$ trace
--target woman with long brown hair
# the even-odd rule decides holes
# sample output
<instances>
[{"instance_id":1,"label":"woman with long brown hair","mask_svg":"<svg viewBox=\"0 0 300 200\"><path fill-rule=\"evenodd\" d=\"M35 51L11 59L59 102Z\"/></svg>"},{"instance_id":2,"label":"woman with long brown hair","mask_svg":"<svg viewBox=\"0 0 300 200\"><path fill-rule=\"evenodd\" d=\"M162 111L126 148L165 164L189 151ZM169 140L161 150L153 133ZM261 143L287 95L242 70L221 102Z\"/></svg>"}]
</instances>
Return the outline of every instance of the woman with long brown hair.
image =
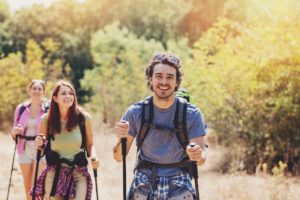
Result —
<instances>
[{"instance_id":1,"label":"woman with long brown hair","mask_svg":"<svg viewBox=\"0 0 300 200\"><path fill-rule=\"evenodd\" d=\"M46 199L56 199L89 200L91 199L92 183L87 167L88 162L87 158L91 158L92 167L95 169L99 167L99 161L93 144L91 122L91 118L89 114L78 107L76 94L73 85L66 81L60 80L56 84L53 90L52 95L49 113L45 114L42 118L42 122L39 135L36 140L36 144L38 148L42 148L46 156L47 166L38 179L35 194L36 197L43 197Z\"/></svg>"}]
</instances>

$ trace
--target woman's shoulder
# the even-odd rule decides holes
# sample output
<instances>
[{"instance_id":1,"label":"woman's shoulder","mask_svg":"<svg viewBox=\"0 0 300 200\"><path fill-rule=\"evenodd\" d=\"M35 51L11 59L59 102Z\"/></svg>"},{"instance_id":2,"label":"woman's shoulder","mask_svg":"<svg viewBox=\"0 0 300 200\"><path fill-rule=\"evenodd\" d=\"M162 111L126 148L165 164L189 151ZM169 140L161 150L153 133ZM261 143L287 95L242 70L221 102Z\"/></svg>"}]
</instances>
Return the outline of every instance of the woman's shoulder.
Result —
<instances>
[{"instance_id":1,"label":"woman's shoulder","mask_svg":"<svg viewBox=\"0 0 300 200\"><path fill-rule=\"evenodd\" d=\"M44 113L41 117L42 121L48 121L48 119L49 113Z\"/></svg>"},{"instance_id":2,"label":"woman's shoulder","mask_svg":"<svg viewBox=\"0 0 300 200\"><path fill-rule=\"evenodd\" d=\"M92 118L92 117L89 112L81 110L80 112L86 121L87 120L91 120Z\"/></svg>"},{"instance_id":3,"label":"woman's shoulder","mask_svg":"<svg viewBox=\"0 0 300 200\"><path fill-rule=\"evenodd\" d=\"M28 100L26 100L17 105L16 109L21 109L21 107L28 107L30 105L30 101Z\"/></svg>"}]
</instances>

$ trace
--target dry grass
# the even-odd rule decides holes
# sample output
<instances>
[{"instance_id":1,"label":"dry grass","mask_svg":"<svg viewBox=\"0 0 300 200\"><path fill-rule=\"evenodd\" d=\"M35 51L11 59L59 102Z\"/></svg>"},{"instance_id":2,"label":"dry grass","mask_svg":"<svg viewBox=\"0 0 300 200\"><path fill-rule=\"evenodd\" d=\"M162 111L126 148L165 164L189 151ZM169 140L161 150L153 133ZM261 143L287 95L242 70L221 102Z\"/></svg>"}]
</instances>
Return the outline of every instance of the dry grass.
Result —
<instances>
[{"instance_id":1,"label":"dry grass","mask_svg":"<svg viewBox=\"0 0 300 200\"><path fill-rule=\"evenodd\" d=\"M214 150L211 148L209 155L209 159L205 166L199 169L200 180L199 184L200 188L201 200L276 200L295 200L299 199L300 193L300 181L296 178L289 178L275 179L269 176L261 177L251 176L242 174L228 175L224 175L211 170L219 163L218 161L222 155L219 149ZM97 150L101 163L98 180L99 196L101 200L115 200L122 199L122 163L115 162L112 157L112 147L116 139L114 137L109 129L104 127L95 127L95 136L94 137ZM0 139L1 143L0 148L0 157L1 161L0 170L0 200L6 199L7 189L13 152L13 143L9 136L0 133ZM24 200L22 181L19 169L16 169L13 174L13 186L11 187L10 200ZM129 187L130 182L132 179L132 173L135 157L135 149L131 149L127 162L127 187ZM92 199L96 199L94 195ZM18 168L16 163L16 168Z\"/></svg>"}]
</instances>

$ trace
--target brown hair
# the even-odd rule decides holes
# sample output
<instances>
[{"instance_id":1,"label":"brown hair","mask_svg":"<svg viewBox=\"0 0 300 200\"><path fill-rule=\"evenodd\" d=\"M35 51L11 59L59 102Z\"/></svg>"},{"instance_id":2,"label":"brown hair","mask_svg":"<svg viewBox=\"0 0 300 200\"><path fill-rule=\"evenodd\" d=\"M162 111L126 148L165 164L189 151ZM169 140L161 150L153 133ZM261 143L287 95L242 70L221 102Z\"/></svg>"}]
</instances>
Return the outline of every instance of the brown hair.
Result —
<instances>
[{"instance_id":1,"label":"brown hair","mask_svg":"<svg viewBox=\"0 0 300 200\"><path fill-rule=\"evenodd\" d=\"M36 83L41 85L43 89L44 92L45 90L45 81L43 80L37 79L33 79L29 85L29 89L31 89L34 84L36 84Z\"/></svg>"},{"instance_id":2,"label":"brown hair","mask_svg":"<svg viewBox=\"0 0 300 200\"><path fill-rule=\"evenodd\" d=\"M61 125L59 108L58 104L54 101L54 97L57 96L60 89L63 86L70 88L74 95L74 100L73 104L69 109L67 115L67 117L66 130L70 131L75 128L78 124L78 116L80 112L79 107L78 109L77 97L75 91L75 90L72 84L68 82L63 80L58 80L60 81L57 81L52 92L51 102L49 110L48 119L48 126L49 134L53 136L53 135L61 132Z\"/></svg>"},{"instance_id":3,"label":"brown hair","mask_svg":"<svg viewBox=\"0 0 300 200\"><path fill-rule=\"evenodd\" d=\"M159 63L166 64L175 68L176 72L176 76L177 86L175 87L175 91L177 91L180 86L181 81L183 74L181 70L180 71L181 66L181 62L179 58L174 54L163 52L158 52L154 54L149 63L145 71L145 75L147 80L147 85L153 92L153 89L150 83L150 79L152 78L155 65Z\"/></svg>"}]
</instances>

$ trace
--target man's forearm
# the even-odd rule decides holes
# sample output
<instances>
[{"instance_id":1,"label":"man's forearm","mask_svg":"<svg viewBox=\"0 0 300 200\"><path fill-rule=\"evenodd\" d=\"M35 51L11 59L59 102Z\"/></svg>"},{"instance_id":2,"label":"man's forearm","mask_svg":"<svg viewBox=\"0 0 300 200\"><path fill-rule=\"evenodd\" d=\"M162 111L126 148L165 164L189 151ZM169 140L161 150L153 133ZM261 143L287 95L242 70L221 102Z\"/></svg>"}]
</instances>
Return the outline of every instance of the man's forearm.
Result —
<instances>
[{"instance_id":1,"label":"man's forearm","mask_svg":"<svg viewBox=\"0 0 300 200\"><path fill-rule=\"evenodd\" d=\"M118 141L114 147L113 149L114 159L119 162L122 161L122 147L121 142L119 139Z\"/></svg>"}]
</instances>

